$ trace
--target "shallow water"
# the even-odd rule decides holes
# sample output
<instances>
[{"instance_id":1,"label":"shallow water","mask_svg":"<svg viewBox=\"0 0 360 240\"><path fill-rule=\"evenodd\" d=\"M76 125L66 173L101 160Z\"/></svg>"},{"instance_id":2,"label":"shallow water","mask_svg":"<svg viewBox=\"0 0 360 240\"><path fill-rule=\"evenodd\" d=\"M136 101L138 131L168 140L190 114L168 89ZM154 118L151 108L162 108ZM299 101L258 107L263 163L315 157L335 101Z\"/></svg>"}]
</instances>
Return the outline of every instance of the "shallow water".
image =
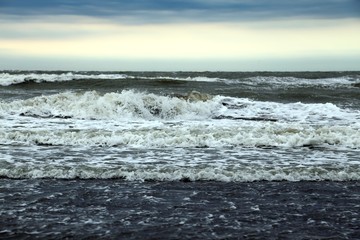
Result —
<instances>
[{"instance_id":1,"label":"shallow water","mask_svg":"<svg viewBox=\"0 0 360 240\"><path fill-rule=\"evenodd\" d=\"M85 239L89 238L116 239L120 238L133 239L283 239L358 239L360 235L360 185L359 181L341 182L326 181L320 182L270 182L266 181L245 183L203 182L138 182L114 180L49 180L29 179L21 180L1 179L1 195L0 238L5 239L22 239L45 238L49 239L68 238Z\"/></svg>"}]
</instances>

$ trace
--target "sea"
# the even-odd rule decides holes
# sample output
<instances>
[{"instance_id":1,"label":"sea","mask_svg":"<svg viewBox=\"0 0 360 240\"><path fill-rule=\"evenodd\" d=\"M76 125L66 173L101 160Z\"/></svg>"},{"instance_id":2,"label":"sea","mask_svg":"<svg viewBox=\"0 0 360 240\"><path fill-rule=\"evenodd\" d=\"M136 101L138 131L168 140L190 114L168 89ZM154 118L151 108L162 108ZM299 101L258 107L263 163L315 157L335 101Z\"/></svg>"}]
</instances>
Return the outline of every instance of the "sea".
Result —
<instances>
[{"instance_id":1,"label":"sea","mask_svg":"<svg viewBox=\"0 0 360 240\"><path fill-rule=\"evenodd\" d=\"M0 71L0 239L360 239L360 72L129 72L111 71L107 72L85 71Z\"/></svg>"}]
</instances>

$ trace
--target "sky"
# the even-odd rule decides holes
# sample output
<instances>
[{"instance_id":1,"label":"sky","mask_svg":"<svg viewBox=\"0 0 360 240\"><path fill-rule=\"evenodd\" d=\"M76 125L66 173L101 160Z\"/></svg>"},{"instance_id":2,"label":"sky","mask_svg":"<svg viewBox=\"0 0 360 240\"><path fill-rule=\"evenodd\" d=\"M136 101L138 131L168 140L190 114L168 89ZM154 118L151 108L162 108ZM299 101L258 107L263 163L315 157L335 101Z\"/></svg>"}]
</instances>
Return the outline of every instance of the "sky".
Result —
<instances>
[{"instance_id":1,"label":"sky","mask_svg":"<svg viewBox=\"0 0 360 240\"><path fill-rule=\"evenodd\" d=\"M54 0L0 0L0 70L87 70L140 71L335 71L360 70L360 0L233 0Z\"/></svg>"}]
</instances>

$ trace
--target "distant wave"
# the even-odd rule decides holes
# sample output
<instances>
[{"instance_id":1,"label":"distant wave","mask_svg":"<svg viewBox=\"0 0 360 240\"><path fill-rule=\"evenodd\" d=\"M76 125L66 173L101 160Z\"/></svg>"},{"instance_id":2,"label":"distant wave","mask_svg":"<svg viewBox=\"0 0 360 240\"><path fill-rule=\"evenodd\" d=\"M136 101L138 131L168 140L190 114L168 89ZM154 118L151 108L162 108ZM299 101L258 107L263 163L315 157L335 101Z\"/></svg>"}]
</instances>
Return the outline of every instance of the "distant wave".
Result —
<instances>
[{"instance_id":1,"label":"distant wave","mask_svg":"<svg viewBox=\"0 0 360 240\"><path fill-rule=\"evenodd\" d=\"M301 87L301 86L305 87L309 86L322 87L352 87L359 83L360 79L348 76L337 77L335 78L330 78L310 79L294 77L275 77L257 76L255 77L247 78L248 81L246 81L247 84L259 87L261 84L266 85L272 88L284 88Z\"/></svg>"},{"instance_id":2,"label":"distant wave","mask_svg":"<svg viewBox=\"0 0 360 240\"><path fill-rule=\"evenodd\" d=\"M0 73L0 86L8 86L13 85L30 82L40 83L45 82L60 82L76 80L83 79L123 79L128 76L124 74L81 74L70 72L66 73L62 73L58 74L52 73L26 73L16 74L4 73Z\"/></svg>"},{"instance_id":3,"label":"distant wave","mask_svg":"<svg viewBox=\"0 0 360 240\"><path fill-rule=\"evenodd\" d=\"M185 81L193 81L208 82L225 81L225 79L213 78L199 76L197 77L188 77L180 78L182 77L159 76L154 77L140 76L133 76L125 74L110 74L106 73L98 74L91 74L67 72L68 73L20 73L16 74L10 73L0 73L0 86L7 86L14 85L31 82L37 83L50 82L63 82L77 80L103 80L126 79L136 79L162 80Z\"/></svg>"},{"instance_id":4,"label":"distant wave","mask_svg":"<svg viewBox=\"0 0 360 240\"><path fill-rule=\"evenodd\" d=\"M230 75L228 78L218 77L211 77L203 75L191 76L184 77L167 75L164 73L154 76L150 74L137 74L110 73L92 72L63 72L59 73L45 72L38 73L34 72L10 72L0 73L0 86L8 86L31 82L35 83L54 82L65 82L77 80L105 80L138 79L148 80L169 81L209 82L221 82L227 84L244 84L244 86L248 86L265 87L261 85L278 88L289 87L310 86L331 87L344 86L353 87L360 84L360 78L352 76L347 76L324 78L311 79L295 77L263 76L259 76L239 78Z\"/></svg>"}]
</instances>

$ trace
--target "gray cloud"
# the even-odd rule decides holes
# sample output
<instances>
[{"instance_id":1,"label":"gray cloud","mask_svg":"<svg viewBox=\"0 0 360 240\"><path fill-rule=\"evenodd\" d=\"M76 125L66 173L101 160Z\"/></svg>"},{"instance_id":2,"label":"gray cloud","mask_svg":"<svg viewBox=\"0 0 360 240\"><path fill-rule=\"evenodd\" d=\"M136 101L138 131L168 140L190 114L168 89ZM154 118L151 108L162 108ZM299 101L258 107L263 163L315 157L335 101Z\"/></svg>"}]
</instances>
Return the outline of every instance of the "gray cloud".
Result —
<instances>
[{"instance_id":1,"label":"gray cloud","mask_svg":"<svg viewBox=\"0 0 360 240\"><path fill-rule=\"evenodd\" d=\"M0 15L4 13L4 16L15 15L19 18L28 19L26 18L47 15L73 15L88 16L102 18L107 18L130 24L163 23L172 22L188 22L228 21L232 22L288 18L292 17L311 18L328 18L332 19L343 18L360 18L360 1L356 0L299 0L295 1L281 0L268 1L266 0L159 0L134 0L130 1L124 0L51 0L0 0Z\"/></svg>"}]
</instances>

